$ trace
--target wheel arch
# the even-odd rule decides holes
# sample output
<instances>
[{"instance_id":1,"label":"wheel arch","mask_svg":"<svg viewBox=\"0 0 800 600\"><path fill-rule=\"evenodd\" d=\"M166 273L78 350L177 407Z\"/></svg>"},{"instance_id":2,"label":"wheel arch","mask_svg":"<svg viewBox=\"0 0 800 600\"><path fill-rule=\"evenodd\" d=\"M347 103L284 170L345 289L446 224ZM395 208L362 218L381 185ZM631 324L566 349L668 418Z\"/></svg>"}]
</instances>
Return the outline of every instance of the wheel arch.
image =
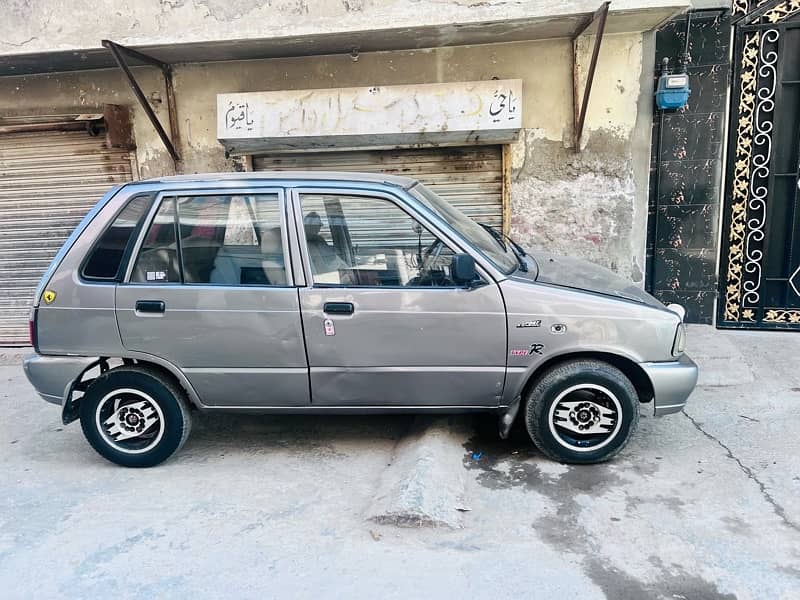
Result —
<instances>
[{"instance_id":1,"label":"wheel arch","mask_svg":"<svg viewBox=\"0 0 800 600\"><path fill-rule=\"evenodd\" d=\"M176 382L186 393L191 405L197 408L202 408L203 405L196 391L180 368L170 362L155 356L144 353L134 352L130 352L120 358L123 362L133 360L137 364L151 368L161 373Z\"/></svg>"},{"instance_id":2,"label":"wheel arch","mask_svg":"<svg viewBox=\"0 0 800 600\"><path fill-rule=\"evenodd\" d=\"M605 362L619 369L631 382L636 390L640 403L646 403L652 401L654 397L654 389L652 383L642 367L630 358L610 352L596 351L577 351L550 357L538 365L528 375L520 390L519 397L524 398L528 392L544 374L554 366L575 360L586 359L592 359Z\"/></svg>"},{"instance_id":3,"label":"wheel arch","mask_svg":"<svg viewBox=\"0 0 800 600\"><path fill-rule=\"evenodd\" d=\"M117 356L107 356L99 357L80 372L77 377L68 383L65 392L64 405L72 404L72 391L80 391L92 382L94 378L84 381L83 377L94 368L101 367L101 372L109 368L108 362L120 361L124 364L138 365L152 369L175 383L185 391L191 405L198 409L204 407L196 391L184 374L177 366L170 362L151 355L135 352Z\"/></svg>"}]
</instances>

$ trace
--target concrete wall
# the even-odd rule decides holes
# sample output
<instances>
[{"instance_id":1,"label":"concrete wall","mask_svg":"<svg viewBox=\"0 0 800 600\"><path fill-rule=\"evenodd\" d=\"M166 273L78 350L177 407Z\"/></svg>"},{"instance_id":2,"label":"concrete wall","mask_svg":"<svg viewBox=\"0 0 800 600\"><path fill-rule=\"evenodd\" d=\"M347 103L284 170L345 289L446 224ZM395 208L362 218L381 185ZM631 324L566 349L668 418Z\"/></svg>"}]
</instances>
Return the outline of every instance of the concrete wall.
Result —
<instances>
[{"instance_id":1,"label":"concrete wall","mask_svg":"<svg viewBox=\"0 0 800 600\"><path fill-rule=\"evenodd\" d=\"M553 98L560 100L558 109L550 113L537 107L535 123L530 123L521 140L512 149L511 201L512 235L525 243L545 248L552 252L584 257L609 267L638 283L643 283L644 253L646 240L647 192L652 86L651 78L652 50L643 55L643 46L652 47L651 35L606 36L602 45L580 151L575 153L570 140L572 129L569 115L571 90L558 89ZM587 65L593 37L582 39L577 58L580 65ZM569 72L562 58L560 68ZM568 43L562 51L570 52Z\"/></svg>"},{"instance_id":2,"label":"concrete wall","mask_svg":"<svg viewBox=\"0 0 800 600\"><path fill-rule=\"evenodd\" d=\"M594 12L600 0L540 0L521 2L498 0L278 0L267 2L253 2L249 0L138 0L127 2L116 0L77 0L66 2L47 0L4 0L0 5L0 54L9 54L97 48L104 37L129 45L171 44L233 39L240 40L301 36L398 28L441 27L444 33L458 34L454 25L518 19L531 19L546 22L560 16ZM633 12L668 15L677 6L685 6L688 0L614 0L610 10L631 25L625 16Z\"/></svg>"},{"instance_id":3,"label":"concrete wall","mask_svg":"<svg viewBox=\"0 0 800 600\"><path fill-rule=\"evenodd\" d=\"M647 52L647 34L608 35L603 42L580 154L572 150L572 88L571 43L567 39L407 51L363 53L355 63L348 55L340 55L233 62L177 65L175 81L185 172L228 171L236 168L216 139L216 93L485 80L493 78L523 80L523 132L511 149L511 206L512 232L525 245L539 246L554 252L587 257L612 268L635 281L642 282L647 204L646 184L648 164L652 48ZM151 177L173 172L168 156L118 71L108 70L77 73L0 78L0 114L42 114L89 110L108 102L132 106L141 177ZM165 96L159 73L148 67L134 69L147 96ZM585 68L593 39L589 36L582 44L577 59ZM166 126L166 102L153 106Z\"/></svg>"}]
</instances>

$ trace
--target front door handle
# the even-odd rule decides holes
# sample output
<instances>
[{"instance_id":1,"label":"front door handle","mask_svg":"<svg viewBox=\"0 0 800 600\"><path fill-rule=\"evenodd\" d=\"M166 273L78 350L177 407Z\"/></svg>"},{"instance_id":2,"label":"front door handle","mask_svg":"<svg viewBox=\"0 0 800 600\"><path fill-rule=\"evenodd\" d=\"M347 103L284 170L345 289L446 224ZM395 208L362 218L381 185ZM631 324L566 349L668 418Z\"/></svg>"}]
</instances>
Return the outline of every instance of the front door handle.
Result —
<instances>
[{"instance_id":1,"label":"front door handle","mask_svg":"<svg viewBox=\"0 0 800 600\"><path fill-rule=\"evenodd\" d=\"M135 305L136 312L143 313L165 313L165 302L158 300L138 300Z\"/></svg>"},{"instance_id":2,"label":"front door handle","mask_svg":"<svg viewBox=\"0 0 800 600\"><path fill-rule=\"evenodd\" d=\"M354 304L347 302L326 302L324 305L324 312L328 314L354 314Z\"/></svg>"}]
</instances>

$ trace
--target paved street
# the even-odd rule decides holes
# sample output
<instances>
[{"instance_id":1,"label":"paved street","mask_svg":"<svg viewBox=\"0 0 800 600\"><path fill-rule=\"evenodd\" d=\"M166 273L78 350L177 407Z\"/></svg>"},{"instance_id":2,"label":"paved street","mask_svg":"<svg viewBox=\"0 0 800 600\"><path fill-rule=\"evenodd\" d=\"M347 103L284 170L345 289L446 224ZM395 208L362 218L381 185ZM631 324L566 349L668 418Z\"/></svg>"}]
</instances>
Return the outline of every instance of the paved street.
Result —
<instances>
[{"instance_id":1,"label":"paved street","mask_svg":"<svg viewBox=\"0 0 800 600\"><path fill-rule=\"evenodd\" d=\"M800 369L800 335L789 333L719 333L708 327L690 327L690 352L702 366L701 383L685 413L659 419L644 417L634 442L613 463L569 468L546 460L521 438L498 442L485 419L439 419L429 432L413 417L200 417L184 450L166 464L150 470L125 470L104 461L85 443L78 423L61 427L57 408L38 399L17 366L0 366L0 586L4 598L180 597L429 598L433 597L631 599L800 598ZM431 521L419 513L402 515L403 508L431 510ZM391 516L386 506L399 499Z\"/></svg>"}]
</instances>

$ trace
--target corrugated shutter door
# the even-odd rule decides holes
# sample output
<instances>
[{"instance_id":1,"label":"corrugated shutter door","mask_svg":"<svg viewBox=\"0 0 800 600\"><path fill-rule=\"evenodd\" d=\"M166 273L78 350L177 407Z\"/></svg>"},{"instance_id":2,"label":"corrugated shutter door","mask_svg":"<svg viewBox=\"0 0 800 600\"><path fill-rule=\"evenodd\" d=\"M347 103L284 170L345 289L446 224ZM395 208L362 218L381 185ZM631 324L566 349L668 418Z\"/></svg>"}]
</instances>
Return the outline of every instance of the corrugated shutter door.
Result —
<instances>
[{"instance_id":1,"label":"corrugated shutter door","mask_svg":"<svg viewBox=\"0 0 800 600\"><path fill-rule=\"evenodd\" d=\"M502 152L500 146L475 146L460 148L432 148L416 149L306 153L259 156L253 158L253 167L255 171L274 170L317 170L359 172L378 172L406 176L416 179L459 208L476 221L500 228L502 224Z\"/></svg>"},{"instance_id":2,"label":"corrugated shutter door","mask_svg":"<svg viewBox=\"0 0 800 600\"><path fill-rule=\"evenodd\" d=\"M104 136L93 137L79 131L30 133L0 135L0 345L20 345L28 342L28 316L35 289L43 273L62 244L87 212L113 184L130 181L132 174L129 151L108 149Z\"/></svg>"}]
</instances>

